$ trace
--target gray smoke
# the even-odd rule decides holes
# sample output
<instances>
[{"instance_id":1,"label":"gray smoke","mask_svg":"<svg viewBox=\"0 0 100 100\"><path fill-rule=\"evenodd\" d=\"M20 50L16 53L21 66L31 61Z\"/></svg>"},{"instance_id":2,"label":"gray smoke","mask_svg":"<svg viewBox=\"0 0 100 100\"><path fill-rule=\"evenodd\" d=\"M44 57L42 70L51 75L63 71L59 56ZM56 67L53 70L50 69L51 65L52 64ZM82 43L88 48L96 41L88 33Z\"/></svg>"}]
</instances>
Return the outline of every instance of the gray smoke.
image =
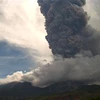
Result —
<instances>
[{"instance_id":1,"label":"gray smoke","mask_svg":"<svg viewBox=\"0 0 100 100\"><path fill-rule=\"evenodd\" d=\"M89 18L87 14L82 7L84 6L86 1L84 0L38 0L41 10L42 13L45 17L46 22L45 23L47 34L46 38L48 42L53 54L56 55L60 55L60 57L56 56L55 55L54 59L55 60L50 63L45 65L39 64L36 68L31 71L26 73L18 72L12 75L9 75L6 79L1 82L6 82L15 78L17 80L22 81L26 81L30 82L35 86L46 86L56 82L67 81L79 81L83 82L87 84L94 84L92 83L100 84L100 32L93 28L91 27L94 25L88 25L88 22ZM96 12L93 8L89 6L90 4L89 2L87 5ZM96 1L91 0L92 3ZM95 2L94 5L95 7Z\"/></svg>"},{"instance_id":2,"label":"gray smoke","mask_svg":"<svg viewBox=\"0 0 100 100\"><path fill-rule=\"evenodd\" d=\"M89 17L82 7L85 5L86 1L87 0L38 0L39 6L41 7L41 11L42 13L45 17L46 21L45 20L45 25L47 33L47 34L46 38L49 44L50 49L51 49L53 54L56 55L61 55L65 58L74 57L74 55L82 51L83 50L90 50L93 55L97 55L98 54L100 49L99 50L95 50L95 45L97 45L98 46L100 42L99 41L98 37L94 37L94 34L98 32L90 26L86 24L88 24ZM92 47L91 45L92 43Z\"/></svg>"},{"instance_id":3,"label":"gray smoke","mask_svg":"<svg viewBox=\"0 0 100 100\"><path fill-rule=\"evenodd\" d=\"M91 25L88 25L88 21L90 17L88 15L84 10L84 9L81 7L85 5L86 1L84 0L38 0L42 14L45 16L45 25L47 33L47 34L46 38L48 42L53 54L56 55L60 55L60 57L56 56L54 61L49 64L43 65L38 66L37 68L30 72L25 74L21 77L21 81L25 81L32 82L33 85L36 86L45 86L56 82L67 81L81 81L87 84L90 84L95 83L100 84L100 58L100 38L100 32L93 28L92 27Z\"/></svg>"},{"instance_id":4,"label":"gray smoke","mask_svg":"<svg viewBox=\"0 0 100 100\"><path fill-rule=\"evenodd\" d=\"M41 65L41 64L35 69L31 71L26 73L18 72L17 72L12 75L7 76L7 78L2 80L0 80L0 84L6 83L14 81L25 81L30 82L35 86L41 86L39 87L47 86L51 84L59 82L68 81L83 82L85 84L100 84L100 55L99 55L92 57L91 56L91 52L89 51L85 52L84 52L82 56L82 54L78 54L73 58L62 59L62 57L55 57L56 61L54 61L50 63L45 65ZM86 57L89 56L91 57Z\"/></svg>"},{"instance_id":5,"label":"gray smoke","mask_svg":"<svg viewBox=\"0 0 100 100\"><path fill-rule=\"evenodd\" d=\"M27 74L22 77L22 80L24 81L33 82L31 83L35 86L45 86L49 85L53 83L65 81L77 81L81 82L80 81L85 83L86 84L94 84L92 83L100 84L100 57L99 55L94 57L88 58L90 57L85 57L79 54L80 55L76 55L75 58L71 58L63 59L61 57L57 57L57 60L53 62L51 63L53 64L48 64L41 66L43 65L38 66L38 68L34 70L30 73ZM87 53L89 54L88 51Z\"/></svg>"},{"instance_id":6,"label":"gray smoke","mask_svg":"<svg viewBox=\"0 0 100 100\"><path fill-rule=\"evenodd\" d=\"M82 7L85 5L86 1L84 0L38 0L42 14L45 16L45 25L47 33L47 34L46 38L48 42L53 54L56 55L60 55L60 57L56 56L52 62L48 64L44 65L38 65L38 67L32 71L23 75L21 78L22 81L26 81L31 82L35 86L46 86L56 82L67 81L79 81L89 84L95 83L100 84L100 58L100 38L100 32L88 25L88 22L89 18L87 14Z\"/></svg>"}]
</instances>

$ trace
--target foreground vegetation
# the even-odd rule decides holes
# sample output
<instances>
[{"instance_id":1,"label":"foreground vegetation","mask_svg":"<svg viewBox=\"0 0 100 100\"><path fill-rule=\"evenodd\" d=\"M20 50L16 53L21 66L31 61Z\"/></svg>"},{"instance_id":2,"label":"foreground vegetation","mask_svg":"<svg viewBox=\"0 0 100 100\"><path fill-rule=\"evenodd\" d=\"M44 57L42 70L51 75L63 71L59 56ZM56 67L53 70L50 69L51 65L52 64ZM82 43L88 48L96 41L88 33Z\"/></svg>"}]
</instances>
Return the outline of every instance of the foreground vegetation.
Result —
<instances>
[{"instance_id":1,"label":"foreground vegetation","mask_svg":"<svg viewBox=\"0 0 100 100\"><path fill-rule=\"evenodd\" d=\"M70 92L72 93L67 93L56 95L47 96L35 97L30 97L24 100L100 100L100 93L90 93L84 92L86 93L82 92Z\"/></svg>"},{"instance_id":2,"label":"foreground vegetation","mask_svg":"<svg viewBox=\"0 0 100 100\"><path fill-rule=\"evenodd\" d=\"M30 97L26 96L28 97L22 96L24 97L18 96L20 97L16 96L18 97L12 96L8 96L10 97L4 96L0 96L0 100L100 100L100 86L98 85L93 85L91 86L84 86L78 89L74 90L70 92L60 93L49 95L45 94L47 95L37 96L28 96Z\"/></svg>"},{"instance_id":3,"label":"foreground vegetation","mask_svg":"<svg viewBox=\"0 0 100 100\"><path fill-rule=\"evenodd\" d=\"M27 97L0 97L0 100L100 100L100 92L94 92L96 93L90 92L92 93L86 92L71 92L69 93L55 94L48 96L43 96L33 97L35 96Z\"/></svg>"}]
</instances>

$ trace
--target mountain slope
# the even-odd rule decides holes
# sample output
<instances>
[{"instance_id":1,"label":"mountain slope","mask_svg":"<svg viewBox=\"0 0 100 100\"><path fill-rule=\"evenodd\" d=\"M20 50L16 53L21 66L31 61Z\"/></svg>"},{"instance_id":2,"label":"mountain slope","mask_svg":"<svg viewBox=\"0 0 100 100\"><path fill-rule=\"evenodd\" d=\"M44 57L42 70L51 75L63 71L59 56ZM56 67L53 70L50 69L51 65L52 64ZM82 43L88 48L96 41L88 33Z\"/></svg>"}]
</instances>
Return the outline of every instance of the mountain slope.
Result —
<instances>
[{"instance_id":1,"label":"mountain slope","mask_svg":"<svg viewBox=\"0 0 100 100\"><path fill-rule=\"evenodd\" d=\"M16 82L12 82L14 83L10 83L5 85L0 85L0 100L100 100L100 85L84 85L83 83L77 82L66 82L51 84L53 85L44 88L34 87L31 85L31 83L26 82L22 83Z\"/></svg>"},{"instance_id":2,"label":"mountain slope","mask_svg":"<svg viewBox=\"0 0 100 100\"><path fill-rule=\"evenodd\" d=\"M44 95L48 95L56 93L62 93L66 92L71 91L78 88L79 87L85 85L83 83L79 82L67 82L69 81L65 82L57 83L51 85L47 87L41 88L32 86L31 83L25 82L24 83L16 82L11 83L3 85L0 86L0 96L37 96Z\"/></svg>"}]
</instances>

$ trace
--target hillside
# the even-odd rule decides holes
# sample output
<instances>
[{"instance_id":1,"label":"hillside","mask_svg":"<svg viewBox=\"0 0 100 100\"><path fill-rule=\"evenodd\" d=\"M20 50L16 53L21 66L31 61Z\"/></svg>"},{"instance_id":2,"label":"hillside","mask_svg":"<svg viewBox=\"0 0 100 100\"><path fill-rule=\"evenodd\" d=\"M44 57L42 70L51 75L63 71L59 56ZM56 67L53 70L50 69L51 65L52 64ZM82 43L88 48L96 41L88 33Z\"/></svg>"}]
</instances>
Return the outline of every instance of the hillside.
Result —
<instances>
[{"instance_id":1,"label":"hillside","mask_svg":"<svg viewBox=\"0 0 100 100\"><path fill-rule=\"evenodd\" d=\"M13 96L11 97L0 97L0 100L100 100L100 86L96 85L93 85L89 86L85 86L73 91L69 92L62 93L49 95L45 96L47 95L41 96L37 96L23 97L22 96L18 97Z\"/></svg>"},{"instance_id":2,"label":"hillside","mask_svg":"<svg viewBox=\"0 0 100 100\"><path fill-rule=\"evenodd\" d=\"M32 86L32 84L28 82L21 83L19 82L15 82L3 85L0 86L0 96L36 96L45 95L49 95L55 93L62 93L66 92L71 91L78 88L79 87L83 86L84 84L80 82L67 82L69 81L65 82L57 83L51 85L47 87L42 88L38 87L36 87Z\"/></svg>"},{"instance_id":3,"label":"hillside","mask_svg":"<svg viewBox=\"0 0 100 100\"><path fill-rule=\"evenodd\" d=\"M29 83L28 82L20 83L15 83L17 82L8 84L2 86L1 84L0 89L0 100L100 100L100 86L98 85L84 85L80 83L80 84L76 82L74 84L73 82L69 83L68 82L58 83L52 85L44 88L34 87Z\"/></svg>"}]
</instances>

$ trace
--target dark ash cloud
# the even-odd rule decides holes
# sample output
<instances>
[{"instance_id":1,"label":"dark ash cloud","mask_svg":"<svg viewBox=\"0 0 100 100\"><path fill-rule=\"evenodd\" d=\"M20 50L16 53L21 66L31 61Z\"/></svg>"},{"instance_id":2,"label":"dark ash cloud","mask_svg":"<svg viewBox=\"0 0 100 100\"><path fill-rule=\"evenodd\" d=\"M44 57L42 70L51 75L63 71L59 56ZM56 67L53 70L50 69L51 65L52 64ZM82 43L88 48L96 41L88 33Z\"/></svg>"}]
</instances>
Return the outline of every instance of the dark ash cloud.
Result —
<instances>
[{"instance_id":1,"label":"dark ash cloud","mask_svg":"<svg viewBox=\"0 0 100 100\"><path fill-rule=\"evenodd\" d=\"M90 26L88 26L88 23L89 17L87 13L82 7L85 5L86 1L87 0L38 0L39 6L41 7L41 11L42 13L45 17L45 25L47 33L46 40L48 41L50 49L51 49L53 54L56 55L61 55L65 58L74 57L74 55L80 52L82 51L80 50L90 50L93 55L97 55L99 50L97 51L93 50L95 49L94 46L99 44L100 43L96 41L99 41L98 38L93 37L95 32L96 33L97 33L95 29L94 29ZM92 46L91 47L91 42L94 45Z\"/></svg>"},{"instance_id":2,"label":"dark ash cloud","mask_svg":"<svg viewBox=\"0 0 100 100\"><path fill-rule=\"evenodd\" d=\"M39 5L42 13L45 17L45 26L47 33L47 34L46 38L49 44L51 50L54 55L60 55L61 57L56 56L52 62L44 65L39 64L36 68L31 71L26 73L18 72L14 73L14 74L9 76L5 79L1 80L0 84L8 82L12 82L13 77L17 77L16 79L20 81L26 81L30 82L35 86L47 86L54 83L58 82L67 81L80 81L85 83L86 84L100 84L100 32L95 29L89 25L88 24L89 17L88 16L87 12L84 11L83 6L85 6L86 1L84 0L38 0Z\"/></svg>"}]
</instances>

